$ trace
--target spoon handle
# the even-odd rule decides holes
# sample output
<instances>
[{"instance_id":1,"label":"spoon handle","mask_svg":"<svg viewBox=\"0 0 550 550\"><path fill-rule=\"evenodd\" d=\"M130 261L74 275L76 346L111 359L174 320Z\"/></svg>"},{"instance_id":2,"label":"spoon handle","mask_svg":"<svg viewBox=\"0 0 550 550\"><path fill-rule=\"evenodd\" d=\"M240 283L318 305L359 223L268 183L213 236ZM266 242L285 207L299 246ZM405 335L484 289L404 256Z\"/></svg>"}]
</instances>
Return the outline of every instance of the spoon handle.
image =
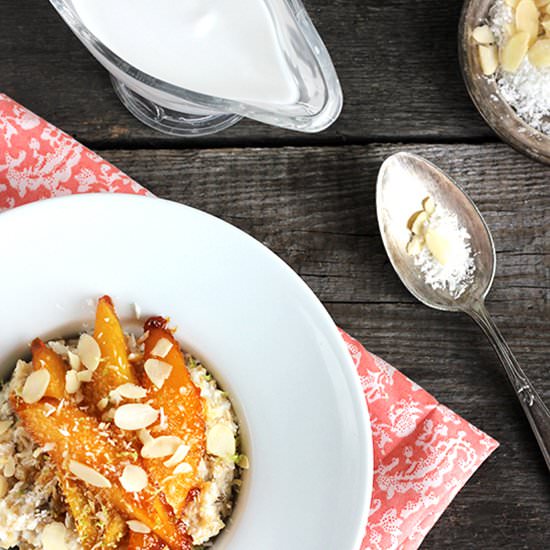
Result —
<instances>
[{"instance_id":1,"label":"spoon handle","mask_svg":"<svg viewBox=\"0 0 550 550\"><path fill-rule=\"evenodd\" d=\"M491 343L503 365L506 372L526 415L544 457L547 466L550 471L550 412L519 365L507 343L487 311L483 303L479 302L467 312L479 325Z\"/></svg>"}]
</instances>

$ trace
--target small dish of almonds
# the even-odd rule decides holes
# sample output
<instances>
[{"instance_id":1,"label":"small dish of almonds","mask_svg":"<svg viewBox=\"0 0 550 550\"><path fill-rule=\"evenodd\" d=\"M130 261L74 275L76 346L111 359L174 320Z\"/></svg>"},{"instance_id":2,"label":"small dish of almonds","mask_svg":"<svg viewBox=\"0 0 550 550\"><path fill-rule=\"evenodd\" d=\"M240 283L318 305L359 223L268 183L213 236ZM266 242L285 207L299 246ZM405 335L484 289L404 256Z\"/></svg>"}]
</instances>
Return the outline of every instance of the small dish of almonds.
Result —
<instances>
[{"instance_id":1,"label":"small dish of almonds","mask_svg":"<svg viewBox=\"0 0 550 550\"><path fill-rule=\"evenodd\" d=\"M464 80L471 98L485 120L501 138L520 151L542 162L550 164L550 0L470 0L465 3L460 24L459 51Z\"/></svg>"}]
</instances>

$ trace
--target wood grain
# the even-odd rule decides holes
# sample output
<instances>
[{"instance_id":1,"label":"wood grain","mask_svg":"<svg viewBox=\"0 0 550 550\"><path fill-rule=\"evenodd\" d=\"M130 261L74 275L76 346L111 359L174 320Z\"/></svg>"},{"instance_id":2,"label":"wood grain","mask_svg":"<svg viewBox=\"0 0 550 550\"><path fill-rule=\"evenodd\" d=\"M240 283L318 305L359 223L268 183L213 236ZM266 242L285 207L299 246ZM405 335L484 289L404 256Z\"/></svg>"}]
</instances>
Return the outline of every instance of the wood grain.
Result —
<instances>
[{"instance_id":1,"label":"wood grain","mask_svg":"<svg viewBox=\"0 0 550 550\"><path fill-rule=\"evenodd\" d=\"M495 356L479 330L464 316L431 311L414 301L395 276L383 250L374 215L374 189L377 170L384 157L400 149L422 154L450 172L476 201L493 231L498 251L497 278L487 304L526 371L545 398L550 403L550 381L548 371L550 317L550 241L549 188L550 170L525 159L504 145L423 145L403 146L376 144L367 146L299 148L199 150L106 150L104 155L159 196L200 208L235 224L268 245L300 273L326 305L338 324L432 393L445 404L499 440L502 446L474 476L429 534L423 548L498 549L543 549L550 535L547 519L550 502L548 473L522 413L501 372Z\"/></svg>"},{"instance_id":2,"label":"wood grain","mask_svg":"<svg viewBox=\"0 0 550 550\"><path fill-rule=\"evenodd\" d=\"M206 143L218 146L245 144L261 145L364 142L368 140L397 140L404 139L444 141L452 139L465 140L492 138L492 132L482 121L469 100L459 71L456 40L458 20L462 2L458 0L412 2L405 0L304 0L334 60L345 94L345 106L339 121L328 131L316 135L298 134L247 121L215 137L190 140L164 137L134 120L119 103L112 90L107 74L73 35L46 0L0 0L0 85L4 92L81 140L96 147L117 143L151 146L170 143L191 146Z\"/></svg>"}]
</instances>

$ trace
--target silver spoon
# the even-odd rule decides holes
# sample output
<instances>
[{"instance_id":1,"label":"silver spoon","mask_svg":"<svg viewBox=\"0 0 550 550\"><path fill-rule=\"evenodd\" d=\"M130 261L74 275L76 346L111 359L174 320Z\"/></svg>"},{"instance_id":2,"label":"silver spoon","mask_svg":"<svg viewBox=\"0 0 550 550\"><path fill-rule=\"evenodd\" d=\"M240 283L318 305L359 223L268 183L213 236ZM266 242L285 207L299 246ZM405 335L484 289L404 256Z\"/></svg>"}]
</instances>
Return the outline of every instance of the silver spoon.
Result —
<instances>
[{"instance_id":1,"label":"silver spoon","mask_svg":"<svg viewBox=\"0 0 550 550\"><path fill-rule=\"evenodd\" d=\"M431 163L421 157L406 153L398 153L388 158L383 164L378 175L376 200L378 220L383 241L391 263L404 284L415 297L427 306L438 310L467 313L479 325L493 346L517 395L537 440L549 470L550 468L550 412L519 365L508 345L486 310L484 300L491 287L495 272L496 255L493 241L488 228L475 205L463 191L445 174ZM456 214L461 225L466 228L471 238L470 244L474 255L475 270L473 282L459 298L454 298L447 290L435 290L425 282L424 277L414 262L414 258L405 251L411 234L406 223L413 212L419 209L422 200L430 195L437 205Z\"/></svg>"}]
</instances>

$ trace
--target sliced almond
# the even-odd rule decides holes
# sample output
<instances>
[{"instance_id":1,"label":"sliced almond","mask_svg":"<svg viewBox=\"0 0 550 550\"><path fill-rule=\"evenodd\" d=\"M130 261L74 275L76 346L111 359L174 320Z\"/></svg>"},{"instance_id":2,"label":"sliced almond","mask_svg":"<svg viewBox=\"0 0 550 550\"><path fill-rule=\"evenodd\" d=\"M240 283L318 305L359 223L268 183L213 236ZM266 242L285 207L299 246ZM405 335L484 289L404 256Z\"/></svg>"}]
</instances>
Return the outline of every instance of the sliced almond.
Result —
<instances>
[{"instance_id":1,"label":"sliced almond","mask_svg":"<svg viewBox=\"0 0 550 550\"><path fill-rule=\"evenodd\" d=\"M44 396L50 382L50 373L45 369L41 369L31 373L26 380L22 390L22 397L26 404L31 404L36 403L41 400L43 396Z\"/></svg>"},{"instance_id":2,"label":"sliced almond","mask_svg":"<svg viewBox=\"0 0 550 550\"><path fill-rule=\"evenodd\" d=\"M156 387L160 389L169 377L171 373L172 369L171 365L163 361L154 358L150 358L145 362L144 369L147 375L151 381Z\"/></svg>"},{"instance_id":3,"label":"sliced almond","mask_svg":"<svg viewBox=\"0 0 550 550\"><path fill-rule=\"evenodd\" d=\"M424 247L425 242L423 237L417 235L413 235L409 241L406 246L406 250L407 254L414 256L418 255Z\"/></svg>"},{"instance_id":4,"label":"sliced almond","mask_svg":"<svg viewBox=\"0 0 550 550\"><path fill-rule=\"evenodd\" d=\"M77 348L77 351L81 361L87 369L94 372L97 368L101 359L101 354L99 346L96 340L90 335L85 333L80 336Z\"/></svg>"},{"instance_id":5,"label":"sliced almond","mask_svg":"<svg viewBox=\"0 0 550 550\"><path fill-rule=\"evenodd\" d=\"M545 6L550 5L550 0L535 0L535 3L538 8L542 8Z\"/></svg>"},{"instance_id":6,"label":"sliced almond","mask_svg":"<svg viewBox=\"0 0 550 550\"><path fill-rule=\"evenodd\" d=\"M111 484L109 480L94 469L76 461L72 460L69 463L69 470L73 475L87 484L99 488L110 488Z\"/></svg>"},{"instance_id":7,"label":"sliced almond","mask_svg":"<svg viewBox=\"0 0 550 550\"><path fill-rule=\"evenodd\" d=\"M136 520L128 520L127 523L129 529L133 532L143 534L147 534L151 532L151 529L147 526L141 522Z\"/></svg>"},{"instance_id":8,"label":"sliced almond","mask_svg":"<svg viewBox=\"0 0 550 550\"><path fill-rule=\"evenodd\" d=\"M424 211L430 216L434 213L435 209L435 202L432 197L428 196L427 197L423 199L422 204Z\"/></svg>"},{"instance_id":9,"label":"sliced almond","mask_svg":"<svg viewBox=\"0 0 550 550\"><path fill-rule=\"evenodd\" d=\"M411 232L414 223L419 215L422 213L422 210L416 212L411 215L407 222L407 227Z\"/></svg>"},{"instance_id":10,"label":"sliced almond","mask_svg":"<svg viewBox=\"0 0 550 550\"><path fill-rule=\"evenodd\" d=\"M539 26L539 12L534 0L521 0L517 5L515 13L515 24L518 32L526 32L529 36L529 44L534 43L538 34Z\"/></svg>"},{"instance_id":11,"label":"sliced almond","mask_svg":"<svg viewBox=\"0 0 550 550\"><path fill-rule=\"evenodd\" d=\"M4 498L7 495L9 488L8 482L6 478L1 474L0 475L0 499Z\"/></svg>"},{"instance_id":12,"label":"sliced almond","mask_svg":"<svg viewBox=\"0 0 550 550\"><path fill-rule=\"evenodd\" d=\"M541 23L546 35L549 36L550 36L550 16L549 18L542 21Z\"/></svg>"},{"instance_id":13,"label":"sliced almond","mask_svg":"<svg viewBox=\"0 0 550 550\"><path fill-rule=\"evenodd\" d=\"M115 410L114 421L115 425L121 429L125 430L134 431L140 430L149 426L157 420L159 413L160 412L149 405L136 403L137 404L126 404L119 407Z\"/></svg>"},{"instance_id":14,"label":"sliced almond","mask_svg":"<svg viewBox=\"0 0 550 550\"><path fill-rule=\"evenodd\" d=\"M43 530L41 536L41 541L43 550L67 550L68 548L66 541L67 529L61 522L54 522L47 525Z\"/></svg>"},{"instance_id":15,"label":"sliced almond","mask_svg":"<svg viewBox=\"0 0 550 550\"><path fill-rule=\"evenodd\" d=\"M187 444L181 444L177 449L170 459L164 462L164 465L169 468L172 468L176 466L180 463L186 458L190 448Z\"/></svg>"},{"instance_id":16,"label":"sliced almond","mask_svg":"<svg viewBox=\"0 0 550 550\"><path fill-rule=\"evenodd\" d=\"M142 443L144 445L150 442L154 439L151 435L149 431L146 429L142 429L137 432L138 437Z\"/></svg>"},{"instance_id":17,"label":"sliced almond","mask_svg":"<svg viewBox=\"0 0 550 550\"><path fill-rule=\"evenodd\" d=\"M80 382L83 382L88 383L92 381L93 375L93 371L89 370L85 370L77 372L77 376Z\"/></svg>"},{"instance_id":18,"label":"sliced almond","mask_svg":"<svg viewBox=\"0 0 550 550\"><path fill-rule=\"evenodd\" d=\"M173 455L182 443L181 439L175 436L160 436L160 437L152 439L143 445L141 452L141 456L145 458L161 458Z\"/></svg>"},{"instance_id":19,"label":"sliced almond","mask_svg":"<svg viewBox=\"0 0 550 550\"><path fill-rule=\"evenodd\" d=\"M103 397L105 398L100 399L97 404L97 409L98 407L99 411L104 411L107 407L109 403L109 399L107 397Z\"/></svg>"},{"instance_id":20,"label":"sliced almond","mask_svg":"<svg viewBox=\"0 0 550 550\"><path fill-rule=\"evenodd\" d=\"M517 30L514 21L507 23L503 26L506 36L506 37L510 37L516 34Z\"/></svg>"},{"instance_id":21,"label":"sliced almond","mask_svg":"<svg viewBox=\"0 0 550 550\"><path fill-rule=\"evenodd\" d=\"M442 265L447 264L451 256L452 250L452 246L447 238L434 230L429 230L426 234L426 245L436 260Z\"/></svg>"},{"instance_id":22,"label":"sliced almond","mask_svg":"<svg viewBox=\"0 0 550 550\"><path fill-rule=\"evenodd\" d=\"M148 476L144 469L138 466L132 465L126 465L120 478L120 482L123 488L128 492L136 493L142 491L148 484Z\"/></svg>"},{"instance_id":23,"label":"sliced almond","mask_svg":"<svg viewBox=\"0 0 550 550\"><path fill-rule=\"evenodd\" d=\"M415 218L413 222L411 227L411 231L416 235L422 235L425 231L425 225L428 220L428 214L422 210Z\"/></svg>"},{"instance_id":24,"label":"sliced almond","mask_svg":"<svg viewBox=\"0 0 550 550\"><path fill-rule=\"evenodd\" d=\"M539 39L530 49L528 54L529 60L531 64L538 68L543 68L550 67L550 38L543 39Z\"/></svg>"},{"instance_id":25,"label":"sliced almond","mask_svg":"<svg viewBox=\"0 0 550 550\"><path fill-rule=\"evenodd\" d=\"M501 61L503 70L514 73L516 72L527 53L529 48L529 34L526 32L518 32L508 40L501 52Z\"/></svg>"},{"instance_id":26,"label":"sliced almond","mask_svg":"<svg viewBox=\"0 0 550 550\"><path fill-rule=\"evenodd\" d=\"M498 67L498 51L495 45L478 45L478 51L481 69L485 76L489 76L493 75L496 71Z\"/></svg>"},{"instance_id":27,"label":"sliced almond","mask_svg":"<svg viewBox=\"0 0 550 550\"><path fill-rule=\"evenodd\" d=\"M7 430L11 427L12 423L10 420L3 420L5 421L0 421L0 435L1 435L8 431Z\"/></svg>"},{"instance_id":28,"label":"sliced almond","mask_svg":"<svg viewBox=\"0 0 550 550\"><path fill-rule=\"evenodd\" d=\"M520 0L505 0L505 3L509 6L513 8L515 8L517 5L519 1Z\"/></svg>"},{"instance_id":29,"label":"sliced almond","mask_svg":"<svg viewBox=\"0 0 550 550\"><path fill-rule=\"evenodd\" d=\"M159 339L151 351L151 355L162 358L165 358L170 351L172 349L173 345L171 341L165 338Z\"/></svg>"},{"instance_id":30,"label":"sliced almond","mask_svg":"<svg viewBox=\"0 0 550 550\"><path fill-rule=\"evenodd\" d=\"M250 467L250 463L248 457L245 455L241 455L238 457L237 464L238 466L243 469L249 469Z\"/></svg>"},{"instance_id":31,"label":"sliced almond","mask_svg":"<svg viewBox=\"0 0 550 550\"><path fill-rule=\"evenodd\" d=\"M190 473L194 470L193 469L190 464L186 463L187 462L182 462L175 467L173 471L174 474L177 475Z\"/></svg>"},{"instance_id":32,"label":"sliced almond","mask_svg":"<svg viewBox=\"0 0 550 550\"><path fill-rule=\"evenodd\" d=\"M80 388L81 382L76 371L70 370L66 372L65 388L68 394L73 394L77 392Z\"/></svg>"},{"instance_id":33,"label":"sliced almond","mask_svg":"<svg viewBox=\"0 0 550 550\"><path fill-rule=\"evenodd\" d=\"M472 32L472 36L475 41L479 44L487 45L495 43L495 37L491 29L488 25L483 25L475 28Z\"/></svg>"},{"instance_id":34,"label":"sliced almond","mask_svg":"<svg viewBox=\"0 0 550 550\"><path fill-rule=\"evenodd\" d=\"M146 397L147 393L146 389L142 387L135 384L130 383L126 383L113 390L117 393L122 397L128 399L141 399Z\"/></svg>"},{"instance_id":35,"label":"sliced almond","mask_svg":"<svg viewBox=\"0 0 550 550\"><path fill-rule=\"evenodd\" d=\"M80 357L76 354L71 351L68 351L68 357L69 363L72 369L77 371L80 370L81 362Z\"/></svg>"},{"instance_id":36,"label":"sliced almond","mask_svg":"<svg viewBox=\"0 0 550 550\"><path fill-rule=\"evenodd\" d=\"M207 452L212 455L226 458L235 454L236 450L236 444L233 432L226 424L219 423L215 425L208 431L207 438Z\"/></svg>"}]
</instances>

